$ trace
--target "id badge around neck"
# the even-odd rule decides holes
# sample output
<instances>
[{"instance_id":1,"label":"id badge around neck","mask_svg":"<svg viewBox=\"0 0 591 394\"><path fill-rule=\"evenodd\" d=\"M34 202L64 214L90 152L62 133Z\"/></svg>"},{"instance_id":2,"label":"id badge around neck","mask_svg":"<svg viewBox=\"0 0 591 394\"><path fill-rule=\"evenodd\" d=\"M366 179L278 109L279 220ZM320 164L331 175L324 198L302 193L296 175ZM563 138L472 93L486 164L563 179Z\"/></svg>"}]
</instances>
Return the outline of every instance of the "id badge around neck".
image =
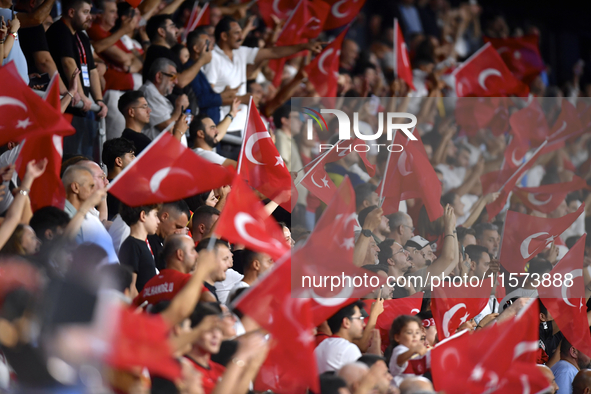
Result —
<instances>
[{"instance_id":1,"label":"id badge around neck","mask_svg":"<svg viewBox=\"0 0 591 394\"><path fill-rule=\"evenodd\" d=\"M86 87L90 87L90 81L89 76L88 67L86 64L82 64L81 67L81 73L83 81L83 86Z\"/></svg>"}]
</instances>

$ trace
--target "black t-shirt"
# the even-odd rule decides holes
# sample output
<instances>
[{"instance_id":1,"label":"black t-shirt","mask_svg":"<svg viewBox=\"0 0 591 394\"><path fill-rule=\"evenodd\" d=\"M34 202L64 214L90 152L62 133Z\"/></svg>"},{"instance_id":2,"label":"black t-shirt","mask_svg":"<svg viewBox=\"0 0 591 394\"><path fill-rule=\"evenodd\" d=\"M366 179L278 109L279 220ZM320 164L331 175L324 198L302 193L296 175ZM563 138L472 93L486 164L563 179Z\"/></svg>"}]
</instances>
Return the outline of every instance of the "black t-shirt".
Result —
<instances>
[{"instance_id":1,"label":"black t-shirt","mask_svg":"<svg viewBox=\"0 0 591 394\"><path fill-rule=\"evenodd\" d=\"M34 53L44 51L49 52L49 48L45 34L45 31L42 24L27 28L20 28L18 32L21 49L27 61L28 69L29 74L39 73L34 60Z\"/></svg>"},{"instance_id":2,"label":"black t-shirt","mask_svg":"<svg viewBox=\"0 0 591 394\"><path fill-rule=\"evenodd\" d=\"M158 234L148 235L147 238L153 253L156 266L158 270L162 270L166 268L166 264L162 257L163 245L164 239L157 235Z\"/></svg>"},{"instance_id":3,"label":"black t-shirt","mask_svg":"<svg viewBox=\"0 0 591 394\"><path fill-rule=\"evenodd\" d=\"M152 65L158 58L166 58L173 61L176 64L177 70L180 70L181 66L180 60L178 58L172 51L171 49L160 45L150 45L146 53L142 72L143 82L145 83L148 79L149 72Z\"/></svg>"},{"instance_id":4,"label":"black t-shirt","mask_svg":"<svg viewBox=\"0 0 591 394\"><path fill-rule=\"evenodd\" d=\"M110 193L107 193L108 218L108 220L112 220L119 212L119 210L121 203L119 199ZM111 179L108 180L111 184L114 181Z\"/></svg>"},{"instance_id":5,"label":"black t-shirt","mask_svg":"<svg viewBox=\"0 0 591 394\"><path fill-rule=\"evenodd\" d=\"M213 294L218 302L220 302L220 301L216 292L216 289L214 285L210 285L209 283L205 282L204 281L204 286Z\"/></svg>"},{"instance_id":6,"label":"black t-shirt","mask_svg":"<svg viewBox=\"0 0 591 394\"><path fill-rule=\"evenodd\" d=\"M559 331L555 334L553 334L553 325L551 321L549 322L540 322L539 329L539 341L540 347L545 351L550 359L554 353L557 349L561 341L565 336Z\"/></svg>"},{"instance_id":7,"label":"black t-shirt","mask_svg":"<svg viewBox=\"0 0 591 394\"><path fill-rule=\"evenodd\" d=\"M145 241L129 236L122 244L120 248L119 255L120 263L130 266L135 273L137 274L136 285L138 292L142 291L144 286L150 279L156 275L156 271L154 259Z\"/></svg>"},{"instance_id":8,"label":"black t-shirt","mask_svg":"<svg viewBox=\"0 0 591 394\"><path fill-rule=\"evenodd\" d=\"M86 61L90 77L90 71L96 68L94 63L93 56L89 39L85 33L79 32L72 34L70 30L61 19L51 25L51 27L47 30L46 35L49 50L53 58L62 79L66 84L70 79L70 75L66 76L62 66L61 58L73 58L78 68L82 71L81 64ZM89 98L90 89L89 87L82 86L85 95ZM81 84L83 80L81 74L80 80Z\"/></svg>"},{"instance_id":9,"label":"black t-shirt","mask_svg":"<svg viewBox=\"0 0 591 394\"><path fill-rule=\"evenodd\" d=\"M227 365L232 359L238 348L238 341L234 340L226 340L221 342L219 353L211 355L211 361L215 362L226 367Z\"/></svg>"},{"instance_id":10,"label":"black t-shirt","mask_svg":"<svg viewBox=\"0 0 591 394\"><path fill-rule=\"evenodd\" d=\"M122 133L121 137L126 139L134 143L135 149L135 155L137 156L153 141L149 137L142 133L139 133L126 127Z\"/></svg>"}]
</instances>

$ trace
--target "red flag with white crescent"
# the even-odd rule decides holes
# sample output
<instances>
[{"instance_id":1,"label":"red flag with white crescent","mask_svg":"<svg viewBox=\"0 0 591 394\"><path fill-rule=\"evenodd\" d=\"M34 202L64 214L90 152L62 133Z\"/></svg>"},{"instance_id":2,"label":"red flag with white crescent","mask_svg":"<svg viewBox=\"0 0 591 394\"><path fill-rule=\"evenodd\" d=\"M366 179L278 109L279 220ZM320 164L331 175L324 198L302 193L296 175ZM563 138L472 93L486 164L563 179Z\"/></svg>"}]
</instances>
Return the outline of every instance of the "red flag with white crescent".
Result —
<instances>
[{"instance_id":1,"label":"red flag with white crescent","mask_svg":"<svg viewBox=\"0 0 591 394\"><path fill-rule=\"evenodd\" d=\"M483 37L485 43L490 42L497 51L509 69L515 76L518 79L529 85L545 68L544 63L539 51L539 37L536 35L528 35L520 37L495 38Z\"/></svg>"},{"instance_id":2,"label":"red flag with white crescent","mask_svg":"<svg viewBox=\"0 0 591 394\"><path fill-rule=\"evenodd\" d=\"M554 267L550 273L551 279L560 278L560 281L554 281L548 286L539 286L538 291L540 299L568 341L578 350L586 354L591 354L591 338L588 321L583 270L589 270L589 266L584 268L583 263L585 252L585 244L586 234L584 234L569 251Z\"/></svg>"},{"instance_id":3,"label":"red flag with white crescent","mask_svg":"<svg viewBox=\"0 0 591 394\"><path fill-rule=\"evenodd\" d=\"M290 250L290 246L286 244L281 227L266 210L264 206L254 193L238 175L232 184L232 189L228 198L227 203L218 220L215 230L216 235L233 243L246 245L249 249L268 254L274 259L278 259Z\"/></svg>"},{"instance_id":4,"label":"red flag with white crescent","mask_svg":"<svg viewBox=\"0 0 591 394\"><path fill-rule=\"evenodd\" d=\"M107 186L107 190L125 204L131 206L136 206L175 201L223 186L231 184L235 173L232 169L206 161L191 150L185 147L168 132L164 131L150 143L132 163L128 166Z\"/></svg>"},{"instance_id":5,"label":"red flag with white crescent","mask_svg":"<svg viewBox=\"0 0 591 394\"><path fill-rule=\"evenodd\" d=\"M404 38L397 17L394 21L394 54L395 58L394 65L394 71L395 77L401 78L412 90L416 90L413 83L412 69L409 60L408 49L404 40Z\"/></svg>"},{"instance_id":6,"label":"red flag with white crescent","mask_svg":"<svg viewBox=\"0 0 591 394\"><path fill-rule=\"evenodd\" d=\"M590 189L586 181L578 176L574 175L571 181L558 184L550 184L537 187L527 188L515 188L513 191L520 199L523 204L530 209L548 214L554 211L564 200L569 193L583 189Z\"/></svg>"},{"instance_id":7,"label":"red flag with white crescent","mask_svg":"<svg viewBox=\"0 0 591 394\"><path fill-rule=\"evenodd\" d=\"M251 98L249 104L246 125L244 132L244 141L239 155L238 172L248 184L268 198L278 203L286 210L291 212L291 204L290 199L292 178L276 147Z\"/></svg>"},{"instance_id":8,"label":"red flag with white crescent","mask_svg":"<svg viewBox=\"0 0 591 394\"><path fill-rule=\"evenodd\" d=\"M332 30L350 23L359 13L365 2L365 0L325 0L331 6L329 14L324 25L324 30Z\"/></svg>"},{"instance_id":9,"label":"red flag with white crescent","mask_svg":"<svg viewBox=\"0 0 591 394\"><path fill-rule=\"evenodd\" d=\"M329 204L337 190L337 188L332 181L323 167L322 162L321 162L314 166L303 176L301 183L304 187L323 202Z\"/></svg>"},{"instance_id":10,"label":"red flag with white crescent","mask_svg":"<svg viewBox=\"0 0 591 394\"><path fill-rule=\"evenodd\" d=\"M320 97L336 97L337 93L338 83L337 85L340 54L343 41L348 29L346 29L338 36L318 55L305 68L309 81L313 84L316 91Z\"/></svg>"},{"instance_id":11,"label":"red flag with white crescent","mask_svg":"<svg viewBox=\"0 0 591 394\"><path fill-rule=\"evenodd\" d=\"M542 251L561 234L584 212L585 204L582 204L577 211L558 218L541 218L512 211L508 211L506 216L502 242L499 259L501 264L511 273L522 273L526 263Z\"/></svg>"}]
</instances>

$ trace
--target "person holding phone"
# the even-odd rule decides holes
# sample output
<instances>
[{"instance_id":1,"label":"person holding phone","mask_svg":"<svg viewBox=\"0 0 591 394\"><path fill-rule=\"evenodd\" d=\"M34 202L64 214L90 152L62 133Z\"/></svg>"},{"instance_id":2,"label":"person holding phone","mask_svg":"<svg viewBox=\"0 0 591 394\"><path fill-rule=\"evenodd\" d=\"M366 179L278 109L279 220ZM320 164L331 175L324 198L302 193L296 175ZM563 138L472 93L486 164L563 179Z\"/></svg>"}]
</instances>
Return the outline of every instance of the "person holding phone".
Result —
<instances>
[{"instance_id":1,"label":"person holding phone","mask_svg":"<svg viewBox=\"0 0 591 394\"><path fill-rule=\"evenodd\" d=\"M19 73L25 82L29 85L29 79L27 62L18 39L18 33L20 26L20 22L18 17L11 8L12 4L11 0L0 0L0 17L5 21L7 28L7 32L4 38L3 49L2 65L7 65L10 61L14 61L16 67Z\"/></svg>"}]
</instances>

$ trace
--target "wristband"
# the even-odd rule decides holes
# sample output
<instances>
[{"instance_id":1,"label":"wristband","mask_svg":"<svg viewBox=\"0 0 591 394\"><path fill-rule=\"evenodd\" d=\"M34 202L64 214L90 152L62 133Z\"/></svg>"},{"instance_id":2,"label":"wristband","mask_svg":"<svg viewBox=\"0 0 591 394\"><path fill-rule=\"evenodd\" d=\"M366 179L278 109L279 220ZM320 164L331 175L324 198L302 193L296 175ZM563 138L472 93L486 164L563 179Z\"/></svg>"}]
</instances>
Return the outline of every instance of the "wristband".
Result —
<instances>
[{"instance_id":1,"label":"wristband","mask_svg":"<svg viewBox=\"0 0 591 394\"><path fill-rule=\"evenodd\" d=\"M29 190L24 189L20 189L22 190L19 190L19 192L21 195L28 196L29 194Z\"/></svg>"},{"instance_id":2,"label":"wristband","mask_svg":"<svg viewBox=\"0 0 591 394\"><path fill-rule=\"evenodd\" d=\"M234 118L229 112L226 116L227 118L228 116L231 120L232 122L234 119Z\"/></svg>"},{"instance_id":3,"label":"wristband","mask_svg":"<svg viewBox=\"0 0 591 394\"><path fill-rule=\"evenodd\" d=\"M73 101L74 97L69 91L65 92L68 93L66 94L70 96Z\"/></svg>"},{"instance_id":4,"label":"wristband","mask_svg":"<svg viewBox=\"0 0 591 394\"><path fill-rule=\"evenodd\" d=\"M450 237L454 237L454 234L447 234L447 236L446 234L444 238L449 236Z\"/></svg>"},{"instance_id":5,"label":"wristband","mask_svg":"<svg viewBox=\"0 0 591 394\"><path fill-rule=\"evenodd\" d=\"M98 99L100 100L96 100L95 99L96 103L102 102L104 105L104 103L103 99Z\"/></svg>"},{"instance_id":6,"label":"wristband","mask_svg":"<svg viewBox=\"0 0 591 394\"><path fill-rule=\"evenodd\" d=\"M236 364L239 367L244 367L246 363L242 360L241 359L233 358L232 361L232 363Z\"/></svg>"}]
</instances>

